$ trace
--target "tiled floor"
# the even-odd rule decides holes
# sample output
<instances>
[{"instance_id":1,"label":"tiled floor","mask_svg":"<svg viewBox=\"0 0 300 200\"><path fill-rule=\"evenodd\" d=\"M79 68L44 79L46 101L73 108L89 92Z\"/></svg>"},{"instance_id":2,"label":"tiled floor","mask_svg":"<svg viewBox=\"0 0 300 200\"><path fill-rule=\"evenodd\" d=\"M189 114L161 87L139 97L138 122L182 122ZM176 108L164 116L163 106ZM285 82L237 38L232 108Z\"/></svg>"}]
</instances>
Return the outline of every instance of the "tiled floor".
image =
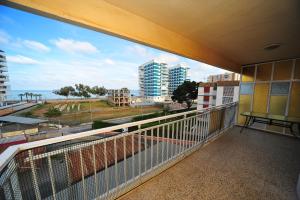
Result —
<instances>
[{"instance_id":1,"label":"tiled floor","mask_svg":"<svg viewBox=\"0 0 300 200\"><path fill-rule=\"evenodd\" d=\"M151 200L158 199L226 199L234 200L247 199L251 200L258 199L296 199L296 186L298 175L300 172L300 140L249 129L245 129L243 133L239 133L239 127L232 128L224 135L215 141L197 151L179 163L135 189L120 198L126 200L147 199Z\"/></svg>"}]
</instances>

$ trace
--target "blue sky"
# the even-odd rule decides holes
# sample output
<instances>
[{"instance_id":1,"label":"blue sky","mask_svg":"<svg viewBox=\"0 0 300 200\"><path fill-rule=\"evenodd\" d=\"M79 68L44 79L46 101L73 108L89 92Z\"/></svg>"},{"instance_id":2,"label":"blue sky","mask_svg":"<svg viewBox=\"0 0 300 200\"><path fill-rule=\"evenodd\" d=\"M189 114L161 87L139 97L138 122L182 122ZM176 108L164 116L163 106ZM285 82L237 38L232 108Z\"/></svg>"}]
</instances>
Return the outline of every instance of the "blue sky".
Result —
<instances>
[{"instance_id":1,"label":"blue sky","mask_svg":"<svg viewBox=\"0 0 300 200\"><path fill-rule=\"evenodd\" d=\"M157 59L167 63L171 66L182 62L187 64L190 68L191 80L200 81L206 80L207 76L210 74L224 73L224 70L179 56L155 49L129 41L94 31L69 24L35 15L6 7L0 5L0 49L6 52L10 80L9 84L12 90L17 90L21 89L28 90L52 90L60 87L77 83L87 84L91 86L97 85L109 88L114 88L127 87L131 89L138 89L138 66L152 59Z\"/></svg>"}]
</instances>

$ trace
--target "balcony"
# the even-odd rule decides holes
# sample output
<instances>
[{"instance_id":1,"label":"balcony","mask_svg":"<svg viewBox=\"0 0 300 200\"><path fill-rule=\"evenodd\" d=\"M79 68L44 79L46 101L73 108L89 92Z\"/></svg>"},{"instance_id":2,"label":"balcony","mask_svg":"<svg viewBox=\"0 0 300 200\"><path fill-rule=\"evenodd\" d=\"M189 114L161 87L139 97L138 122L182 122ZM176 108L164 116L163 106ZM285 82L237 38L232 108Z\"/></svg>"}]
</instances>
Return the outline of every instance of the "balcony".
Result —
<instances>
[{"instance_id":1,"label":"balcony","mask_svg":"<svg viewBox=\"0 0 300 200\"><path fill-rule=\"evenodd\" d=\"M296 194L295 190L300 169L300 162L299 158L300 148L300 141L292 138L249 129L245 130L241 135L239 127L235 127L225 132L223 136L204 147L166 171L135 189L121 198L121 200L142 199L182 199L186 200L193 199L252 199L296 199Z\"/></svg>"},{"instance_id":2,"label":"balcony","mask_svg":"<svg viewBox=\"0 0 300 200\"><path fill-rule=\"evenodd\" d=\"M11 197L26 199L92 199L98 197L105 198L115 198L178 162L182 160L193 152L231 127L234 123L237 105L233 103L225 106L204 110L200 112L192 111L165 116L101 129L34 142L10 147L0 156L0 199L11 199ZM120 130L129 130L125 132Z\"/></svg>"},{"instance_id":3,"label":"balcony","mask_svg":"<svg viewBox=\"0 0 300 200\"><path fill-rule=\"evenodd\" d=\"M300 170L300 160L297 159L300 152L300 140L289 137L248 129L241 133L239 127L233 126L235 122L237 105L233 103L222 106L205 109L200 112L192 111L131 123L40 141L10 147L0 157L0 199L11 199L11 197L26 199L93 199L97 197L105 199L113 199L125 194L121 199L223 199L286 199L294 199L296 195L295 191L298 174Z\"/></svg>"}]
</instances>

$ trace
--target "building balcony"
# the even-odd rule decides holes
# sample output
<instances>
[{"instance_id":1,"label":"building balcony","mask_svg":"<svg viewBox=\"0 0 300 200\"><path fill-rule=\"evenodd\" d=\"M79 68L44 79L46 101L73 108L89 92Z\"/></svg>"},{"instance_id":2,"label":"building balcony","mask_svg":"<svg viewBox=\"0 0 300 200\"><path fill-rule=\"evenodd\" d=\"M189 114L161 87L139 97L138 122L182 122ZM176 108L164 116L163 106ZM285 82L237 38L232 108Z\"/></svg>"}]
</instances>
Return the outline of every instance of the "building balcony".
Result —
<instances>
[{"instance_id":1,"label":"building balcony","mask_svg":"<svg viewBox=\"0 0 300 200\"><path fill-rule=\"evenodd\" d=\"M248 199L296 199L296 192L295 192L297 180L300 169L300 161L299 157L300 147L300 140L292 138L249 129L245 130L241 135L239 127L234 127L226 132L219 138L203 148L200 149L171 168L165 171L158 176L138 187L128 194L122 197L121 200L145 199L180 199L184 200L195 199L229 199L233 200Z\"/></svg>"},{"instance_id":2,"label":"building balcony","mask_svg":"<svg viewBox=\"0 0 300 200\"><path fill-rule=\"evenodd\" d=\"M300 141L290 137L276 135L248 129L241 134L238 127L234 126L237 113L237 103L232 103L226 105L195 111L191 111L130 123L105 128L56 138L12 146L0 155L0 199L7 199L58 199L92 199L96 198L111 199L117 198L133 189L135 189L120 199L256 199L294 199L297 176L300 170L300 162L298 158L300 151Z\"/></svg>"}]
</instances>

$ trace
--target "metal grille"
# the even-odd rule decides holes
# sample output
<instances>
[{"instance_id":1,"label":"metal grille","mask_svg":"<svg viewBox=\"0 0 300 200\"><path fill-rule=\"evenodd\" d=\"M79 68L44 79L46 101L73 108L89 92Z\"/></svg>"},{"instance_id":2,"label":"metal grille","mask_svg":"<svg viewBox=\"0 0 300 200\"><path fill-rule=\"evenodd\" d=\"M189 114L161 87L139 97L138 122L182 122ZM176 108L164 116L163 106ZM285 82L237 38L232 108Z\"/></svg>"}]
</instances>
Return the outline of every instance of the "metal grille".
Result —
<instances>
[{"instance_id":1,"label":"metal grille","mask_svg":"<svg viewBox=\"0 0 300 200\"><path fill-rule=\"evenodd\" d=\"M205 143L214 138L235 123L236 104L230 104L225 106L207 109L200 112L193 111L132 123L97 130L99 134L87 132L84 136L73 139L69 137L56 138L55 142L51 140L46 144L40 144L34 148L30 148L30 142L22 151L11 157L5 166L1 166L0 183L0 199L7 199L86 199L102 198L107 199L113 199L136 186L182 159L187 155L201 147ZM117 133L113 136L109 137L103 137L104 131ZM119 128L128 128L129 132L118 133Z\"/></svg>"}]
</instances>

